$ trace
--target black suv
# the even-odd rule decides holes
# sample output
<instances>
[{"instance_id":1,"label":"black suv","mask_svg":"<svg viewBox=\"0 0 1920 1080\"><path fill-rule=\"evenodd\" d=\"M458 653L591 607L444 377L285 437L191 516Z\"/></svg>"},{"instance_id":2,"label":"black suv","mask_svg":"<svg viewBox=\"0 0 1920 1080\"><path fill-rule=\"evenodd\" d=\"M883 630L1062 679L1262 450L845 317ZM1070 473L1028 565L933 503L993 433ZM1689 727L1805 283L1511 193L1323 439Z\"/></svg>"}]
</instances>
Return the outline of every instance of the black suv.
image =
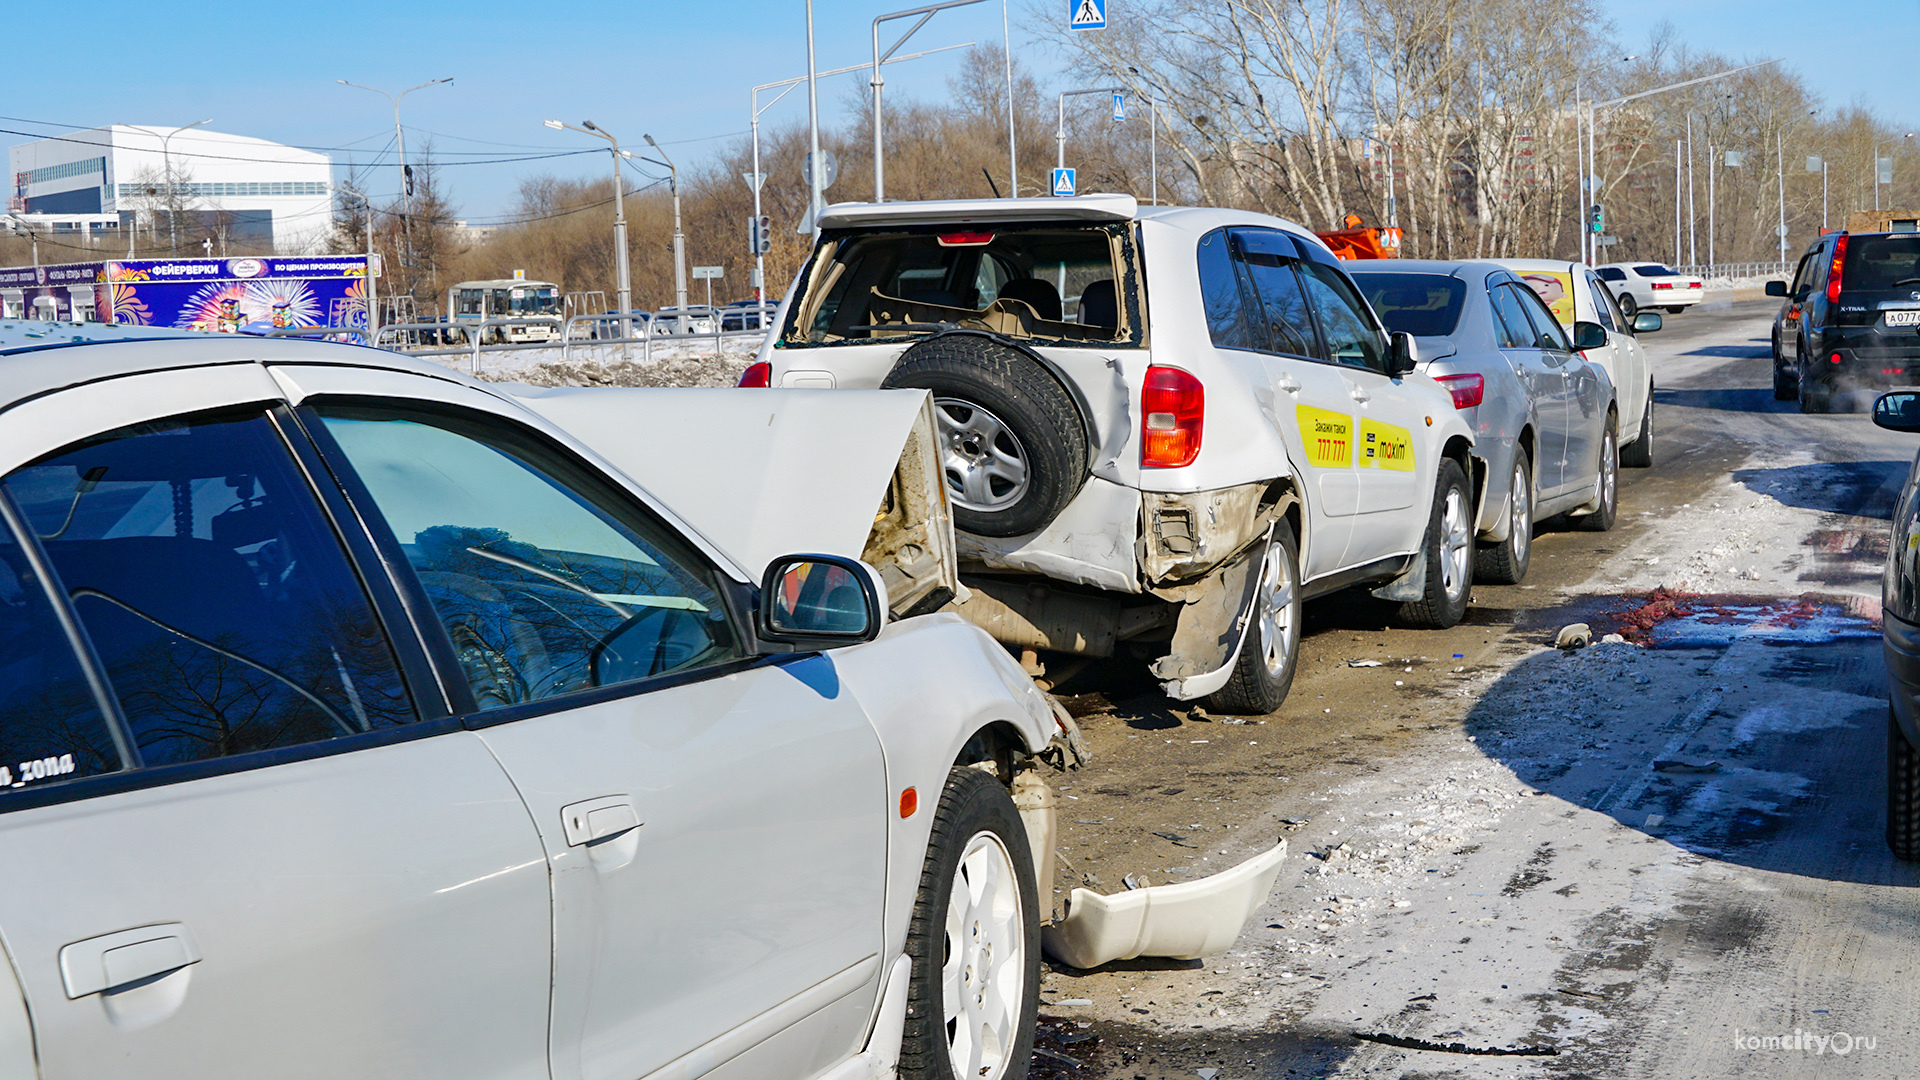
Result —
<instances>
[{"instance_id":1,"label":"black suv","mask_svg":"<svg viewBox=\"0 0 1920 1080\"><path fill-rule=\"evenodd\" d=\"M1790 284L1768 281L1766 295L1786 298L1773 329L1774 393L1776 401L1797 398L1802 412L1826 412L1834 391L1920 385L1920 232L1853 234L1838 231L1818 238L1801 258Z\"/></svg>"}]
</instances>

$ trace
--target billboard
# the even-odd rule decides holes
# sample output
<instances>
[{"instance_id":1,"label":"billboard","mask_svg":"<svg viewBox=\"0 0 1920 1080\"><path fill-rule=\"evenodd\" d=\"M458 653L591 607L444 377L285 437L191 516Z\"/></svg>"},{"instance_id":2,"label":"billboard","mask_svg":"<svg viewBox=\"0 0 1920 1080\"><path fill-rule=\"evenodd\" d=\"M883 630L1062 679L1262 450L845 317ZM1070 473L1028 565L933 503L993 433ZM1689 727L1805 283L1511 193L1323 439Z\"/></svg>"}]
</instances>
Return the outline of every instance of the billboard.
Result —
<instances>
[{"instance_id":1,"label":"billboard","mask_svg":"<svg viewBox=\"0 0 1920 1080\"><path fill-rule=\"evenodd\" d=\"M9 310L44 318L75 319L214 332L263 334L274 328L331 325L364 328L367 323L365 256L269 257L130 260L0 269L0 293ZM73 293L92 294L92 312L80 310Z\"/></svg>"}]
</instances>

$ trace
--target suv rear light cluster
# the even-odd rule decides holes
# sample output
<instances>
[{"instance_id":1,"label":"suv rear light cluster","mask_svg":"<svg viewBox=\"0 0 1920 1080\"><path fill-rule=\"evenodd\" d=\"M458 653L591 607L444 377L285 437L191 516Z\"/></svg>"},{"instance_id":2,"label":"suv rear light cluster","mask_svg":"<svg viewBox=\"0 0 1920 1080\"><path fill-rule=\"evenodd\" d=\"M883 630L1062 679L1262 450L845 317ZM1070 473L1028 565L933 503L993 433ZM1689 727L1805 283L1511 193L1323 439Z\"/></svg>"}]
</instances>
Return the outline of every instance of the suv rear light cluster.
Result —
<instances>
[{"instance_id":1,"label":"suv rear light cluster","mask_svg":"<svg viewBox=\"0 0 1920 1080\"><path fill-rule=\"evenodd\" d=\"M1204 390L1200 380L1181 368L1149 366L1142 397L1142 466L1149 468L1177 468L1192 464L1200 449L1204 419Z\"/></svg>"},{"instance_id":2,"label":"suv rear light cluster","mask_svg":"<svg viewBox=\"0 0 1920 1080\"><path fill-rule=\"evenodd\" d=\"M1834 246L1826 294L1829 304L1837 304L1841 293L1844 263L1848 245L1848 235L1843 233L1836 238ZM1833 360L1838 364L1839 360L1837 353Z\"/></svg>"},{"instance_id":3,"label":"suv rear light cluster","mask_svg":"<svg viewBox=\"0 0 1920 1080\"><path fill-rule=\"evenodd\" d=\"M1456 411L1474 407L1482 403L1484 399L1485 379L1480 373L1463 373L1437 376L1434 379L1450 392Z\"/></svg>"},{"instance_id":4,"label":"suv rear light cluster","mask_svg":"<svg viewBox=\"0 0 1920 1080\"><path fill-rule=\"evenodd\" d=\"M770 362L764 361L759 361L748 366L740 377L737 386L741 388L770 388L771 368Z\"/></svg>"}]
</instances>

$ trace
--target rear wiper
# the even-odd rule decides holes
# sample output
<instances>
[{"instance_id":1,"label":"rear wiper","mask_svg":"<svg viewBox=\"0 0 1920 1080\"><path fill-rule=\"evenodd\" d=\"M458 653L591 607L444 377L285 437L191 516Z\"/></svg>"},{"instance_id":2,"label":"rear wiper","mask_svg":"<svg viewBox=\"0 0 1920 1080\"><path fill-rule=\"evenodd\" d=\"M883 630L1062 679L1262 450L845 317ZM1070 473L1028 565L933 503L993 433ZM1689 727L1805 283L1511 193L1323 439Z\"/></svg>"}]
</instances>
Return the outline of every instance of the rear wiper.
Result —
<instances>
[{"instance_id":1,"label":"rear wiper","mask_svg":"<svg viewBox=\"0 0 1920 1080\"><path fill-rule=\"evenodd\" d=\"M1893 282L1893 286L1900 286L1912 284L1920 284L1920 277L1910 277Z\"/></svg>"}]
</instances>

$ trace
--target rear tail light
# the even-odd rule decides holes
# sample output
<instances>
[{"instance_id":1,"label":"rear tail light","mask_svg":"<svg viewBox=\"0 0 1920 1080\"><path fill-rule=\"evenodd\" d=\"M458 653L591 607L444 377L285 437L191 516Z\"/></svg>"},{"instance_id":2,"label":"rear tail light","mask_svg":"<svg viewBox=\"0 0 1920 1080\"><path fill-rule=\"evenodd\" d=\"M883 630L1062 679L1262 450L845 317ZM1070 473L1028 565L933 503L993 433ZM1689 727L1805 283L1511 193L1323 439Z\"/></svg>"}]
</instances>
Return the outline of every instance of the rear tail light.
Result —
<instances>
[{"instance_id":1,"label":"rear tail light","mask_svg":"<svg viewBox=\"0 0 1920 1080\"><path fill-rule=\"evenodd\" d=\"M938 235L937 239L939 244L944 247L958 247L981 246L986 245L992 242L995 234L991 232L958 232Z\"/></svg>"},{"instance_id":2,"label":"rear tail light","mask_svg":"<svg viewBox=\"0 0 1920 1080\"><path fill-rule=\"evenodd\" d=\"M1843 363L1842 355L1836 352L1830 356L1830 362L1835 365L1839 365Z\"/></svg>"},{"instance_id":3,"label":"rear tail light","mask_svg":"<svg viewBox=\"0 0 1920 1080\"><path fill-rule=\"evenodd\" d=\"M1200 449L1204 417L1204 391L1201 382L1189 372L1172 367L1152 366L1148 369L1142 397L1142 467L1173 468L1191 465Z\"/></svg>"},{"instance_id":4,"label":"rear tail light","mask_svg":"<svg viewBox=\"0 0 1920 1080\"><path fill-rule=\"evenodd\" d=\"M737 386L741 388L770 388L771 366L769 361L759 361L747 367L740 378Z\"/></svg>"},{"instance_id":5,"label":"rear tail light","mask_svg":"<svg viewBox=\"0 0 1920 1080\"><path fill-rule=\"evenodd\" d=\"M1451 394L1454 406L1457 410L1470 408L1481 404L1484 399L1485 380L1481 374L1473 373L1464 373L1438 376L1434 378Z\"/></svg>"},{"instance_id":6,"label":"rear tail light","mask_svg":"<svg viewBox=\"0 0 1920 1080\"><path fill-rule=\"evenodd\" d=\"M1673 283L1667 282L1656 282L1651 285L1652 290L1669 290L1675 287Z\"/></svg>"},{"instance_id":7,"label":"rear tail light","mask_svg":"<svg viewBox=\"0 0 1920 1080\"><path fill-rule=\"evenodd\" d=\"M1829 303L1837 303L1842 287L1843 266L1848 244L1848 235L1842 234L1837 237L1834 247L1826 293ZM1837 353L1834 358L1835 363L1840 362Z\"/></svg>"}]
</instances>

